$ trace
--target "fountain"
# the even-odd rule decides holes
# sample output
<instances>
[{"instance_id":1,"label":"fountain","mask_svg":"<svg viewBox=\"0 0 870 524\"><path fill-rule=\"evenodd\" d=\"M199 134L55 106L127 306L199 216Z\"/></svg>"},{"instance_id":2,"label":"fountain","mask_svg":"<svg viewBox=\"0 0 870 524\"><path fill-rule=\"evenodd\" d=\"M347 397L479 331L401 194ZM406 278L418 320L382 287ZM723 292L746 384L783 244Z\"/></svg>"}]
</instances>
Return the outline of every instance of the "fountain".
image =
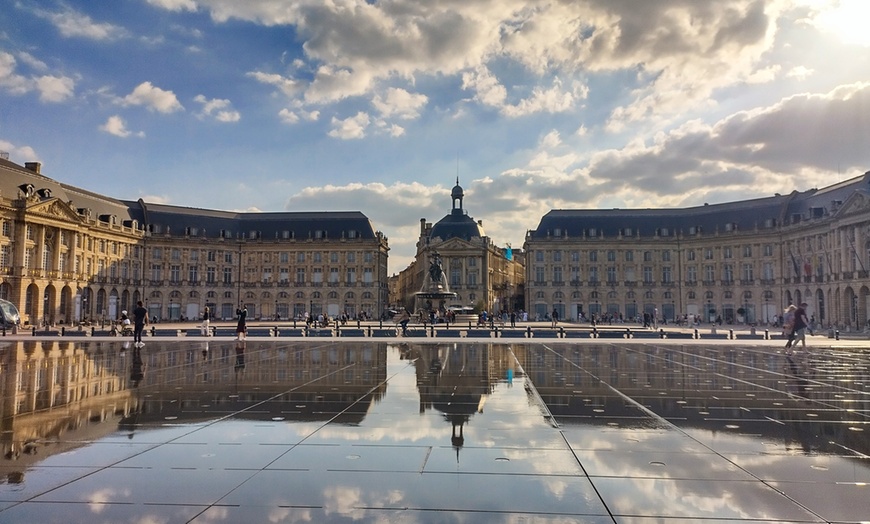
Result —
<instances>
[{"instance_id":1,"label":"fountain","mask_svg":"<svg viewBox=\"0 0 870 524\"><path fill-rule=\"evenodd\" d=\"M437 252L433 252L431 256L429 268L424 276L422 288L419 292L414 293L415 299L415 311L423 310L428 312L436 309L443 310L447 307L445 303L447 299L453 299L458 295L449 290L446 276L443 270L440 256Z\"/></svg>"}]
</instances>

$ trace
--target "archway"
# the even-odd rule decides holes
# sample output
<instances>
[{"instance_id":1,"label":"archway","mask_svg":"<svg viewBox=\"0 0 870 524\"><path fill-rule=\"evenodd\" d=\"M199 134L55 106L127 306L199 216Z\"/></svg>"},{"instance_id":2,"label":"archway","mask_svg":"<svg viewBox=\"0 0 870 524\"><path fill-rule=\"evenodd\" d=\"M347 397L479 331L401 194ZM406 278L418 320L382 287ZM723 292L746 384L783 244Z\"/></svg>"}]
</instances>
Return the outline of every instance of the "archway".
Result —
<instances>
[{"instance_id":1,"label":"archway","mask_svg":"<svg viewBox=\"0 0 870 524\"><path fill-rule=\"evenodd\" d=\"M817 310L818 314L817 319L818 325L824 326L826 322L826 302L823 290L819 288L816 293L817 301Z\"/></svg>"},{"instance_id":2,"label":"archway","mask_svg":"<svg viewBox=\"0 0 870 524\"><path fill-rule=\"evenodd\" d=\"M35 325L39 323L39 310L42 298L38 287L35 283L31 283L27 288L25 294L25 299L24 312L27 315L26 324Z\"/></svg>"},{"instance_id":3,"label":"archway","mask_svg":"<svg viewBox=\"0 0 870 524\"><path fill-rule=\"evenodd\" d=\"M50 325L54 325L57 321L58 312L57 305L57 290L53 284L49 284L45 289L43 293L43 321Z\"/></svg>"},{"instance_id":4,"label":"archway","mask_svg":"<svg viewBox=\"0 0 870 524\"><path fill-rule=\"evenodd\" d=\"M72 294L72 289L68 286L64 286L61 290L60 295L60 299L58 311L59 319L58 317L58 322L66 324L71 322L74 317Z\"/></svg>"},{"instance_id":5,"label":"archway","mask_svg":"<svg viewBox=\"0 0 870 524\"><path fill-rule=\"evenodd\" d=\"M867 329L870 325L870 300L868 300L868 295L870 295L870 289L866 286L862 286L858 293L858 300L857 311L858 316L857 321L859 329Z\"/></svg>"}]
</instances>

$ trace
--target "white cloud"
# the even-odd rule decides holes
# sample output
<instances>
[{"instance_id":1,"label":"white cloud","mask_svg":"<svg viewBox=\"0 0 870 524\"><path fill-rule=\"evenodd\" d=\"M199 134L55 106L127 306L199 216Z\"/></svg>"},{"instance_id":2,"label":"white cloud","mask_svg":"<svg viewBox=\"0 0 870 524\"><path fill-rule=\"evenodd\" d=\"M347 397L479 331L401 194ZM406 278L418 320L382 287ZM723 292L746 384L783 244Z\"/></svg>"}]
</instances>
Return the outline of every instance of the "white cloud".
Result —
<instances>
[{"instance_id":1,"label":"white cloud","mask_svg":"<svg viewBox=\"0 0 870 524\"><path fill-rule=\"evenodd\" d=\"M804 66L796 66L787 72L786 76L790 78L795 78L801 80L805 80L811 76L816 72Z\"/></svg>"},{"instance_id":2,"label":"white cloud","mask_svg":"<svg viewBox=\"0 0 870 524\"><path fill-rule=\"evenodd\" d=\"M17 64L13 55L0 51L0 88L4 89L14 95L23 95L33 91L39 92L39 97L42 102L56 103L64 101L74 96L75 81L71 78L63 76L53 76L47 75L29 78L16 73ZM38 65L42 63L31 56L25 54L29 63Z\"/></svg>"},{"instance_id":3,"label":"white cloud","mask_svg":"<svg viewBox=\"0 0 870 524\"><path fill-rule=\"evenodd\" d=\"M174 12L185 11L195 12L197 9L197 3L193 0L147 0L148 3L154 6Z\"/></svg>"},{"instance_id":4,"label":"white cloud","mask_svg":"<svg viewBox=\"0 0 870 524\"><path fill-rule=\"evenodd\" d=\"M62 36L69 38L82 38L94 40L113 40L128 36L127 31L121 27L108 23L101 23L93 21L89 16L76 11L66 6L62 11L56 12L40 9L35 10L34 14L50 21L58 30Z\"/></svg>"},{"instance_id":5,"label":"white cloud","mask_svg":"<svg viewBox=\"0 0 870 524\"><path fill-rule=\"evenodd\" d=\"M202 112L197 116L204 117L211 117L220 122L236 122L240 120L240 112L231 109L231 101L224 99L213 99L209 100L205 96L200 94L195 97L193 100L203 105Z\"/></svg>"},{"instance_id":6,"label":"white cloud","mask_svg":"<svg viewBox=\"0 0 870 524\"><path fill-rule=\"evenodd\" d=\"M146 81L137 86L132 92L121 100L121 103L126 106L132 105L137 106L144 106L153 111L157 111L161 113L170 113L184 109L172 91L167 91L157 87Z\"/></svg>"},{"instance_id":7,"label":"white cloud","mask_svg":"<svg viewBox=\"0 0 870 524\"><path fill-rule=\"evenodd\" d=\"M356 139L360 139L365 137L365 132L369 125L371 120L368 114L363 112L358 112L355 116L347 118L343 120L333 117L331 121L333 128L328 134L331 137L345 140Z\"/></svg>"},{"instance_id":8,"label":"white cloud","mask_svg":"<svg viewBox=\"0 0 870 524\"><path fill-rule=\"evenodd\" d=\"M288 97L293 97L301 91L300 84L295 80L291 78L287 78L277 74L271 73L267 73L256 71L246 73L246 76L253 78L259 82L265 84L275 86Z\"/></svg>"},{"instance_id":9,"label":"white cloud","mask_svg":"<svg viewBox=\"0 0 870 524\"><path fill-rule=\"evenodd\" d=\"M377 94L372 101L372 105L379 111L384 118L389 118L393 117L405 120L417 119L420 115L420 111L426 104L429 98L422 94L413 94L403 89L402 88L388 88L384 94Z\"/></svg>"},{"instance_id":10,"label":"white cloud","mask_svg":"<svg viewBox=\"0 0 870 524\"><path fill-rule=\"evenodd\" d=\"M40 94L40 100L44 102L61 102L73 96L75 83L73 79L66 77L42 76L34 79L35 85Z\"/></svg>"},{"instance_id":11,"label":"white cloud","mask_svg":"<svg viewBox=\"0 0 870 524\"><path fill-rule=\"evenodd\" d=\"M45 71L48 69L48 65L44 62L35 57L29 53L25 52L18 53L18 57L22 62L26 64L33 69L37 71Z\"/></svg>"},{"instance_id":12,"label":"white cloud","mask_svg":"<svg viewBox=\"0 0 870 524\"><path fill-rule=\"evenodd\" d=\"M29 146L17 146L10 142L0 139L0 150L10 154L10 160L22 159L16 163L20 163L34 161L39 161L40 159L33 148Z\"/></svg>"},{"instance_id":13,"label":"white cloud","mask_svg":"<svg viewBox=\"0 0 870 524\"><path fill-rule=\"evenodd\" d=\"M313 122L317 121L320 115L320 111L307 111L303 109L301 103L296 103L294 109L284 108L279 112L279 117L283 123L290 124L295 124L302 120Z\"/></svg>"},{"instance_id":14,"label":"white cloud","mask_svg":"<svg viewBox=\"0 0 870 524\"><path fill-rule=\"evenodd\" d=\"M133 133L126 128L126 124L122 118L118 115L114 115L109 117L105 123L99 127L100 130L118 137L125 138L130 136L143 137L145 136L144 132Z\"/></svg>"}]
</instances>

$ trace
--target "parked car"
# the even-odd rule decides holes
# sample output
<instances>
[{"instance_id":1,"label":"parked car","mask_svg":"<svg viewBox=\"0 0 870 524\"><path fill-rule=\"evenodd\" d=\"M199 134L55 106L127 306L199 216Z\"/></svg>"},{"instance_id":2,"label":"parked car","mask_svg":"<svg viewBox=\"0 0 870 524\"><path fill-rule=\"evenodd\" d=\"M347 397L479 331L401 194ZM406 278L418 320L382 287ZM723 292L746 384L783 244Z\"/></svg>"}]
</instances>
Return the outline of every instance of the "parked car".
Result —
<instances>
[{"instance_id":1,"label":"parked car","mask_svg":"<svg viewBox=\"0 0 870 524\"><path fill-rule=\"evenodd\" d=\"M0 327L9 328L20 323L20 315L18 309L13 303L6 300L0 299Z\"/></svg>"}]
</instances>

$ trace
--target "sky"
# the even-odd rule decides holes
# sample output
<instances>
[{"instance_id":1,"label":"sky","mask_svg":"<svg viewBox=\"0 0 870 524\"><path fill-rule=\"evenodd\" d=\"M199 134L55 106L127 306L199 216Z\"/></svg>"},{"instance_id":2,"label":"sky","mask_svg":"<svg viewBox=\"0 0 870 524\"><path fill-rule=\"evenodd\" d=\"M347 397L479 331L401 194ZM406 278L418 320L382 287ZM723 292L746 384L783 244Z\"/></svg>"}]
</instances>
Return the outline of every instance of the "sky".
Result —
<instances>
[{"instance_id":1,"label":"sky","mask_svg":"<svg viewBox=\"0 0 870 524\"><path fill-rule=\"evenodd\" d=\"M682 207L747 199L826 186L870 171L870 0L246 0L0 0L0 147L15 163L41 161L43 174L56 180L115 198L230 211L362 211L390 240L390 273L402 271L413 259L421 218L434 223L451 211L450 191L458 178L465 192L464 207L496 245L521 248L526 234L551 209Z\"/></svg>"}]
</instances>

